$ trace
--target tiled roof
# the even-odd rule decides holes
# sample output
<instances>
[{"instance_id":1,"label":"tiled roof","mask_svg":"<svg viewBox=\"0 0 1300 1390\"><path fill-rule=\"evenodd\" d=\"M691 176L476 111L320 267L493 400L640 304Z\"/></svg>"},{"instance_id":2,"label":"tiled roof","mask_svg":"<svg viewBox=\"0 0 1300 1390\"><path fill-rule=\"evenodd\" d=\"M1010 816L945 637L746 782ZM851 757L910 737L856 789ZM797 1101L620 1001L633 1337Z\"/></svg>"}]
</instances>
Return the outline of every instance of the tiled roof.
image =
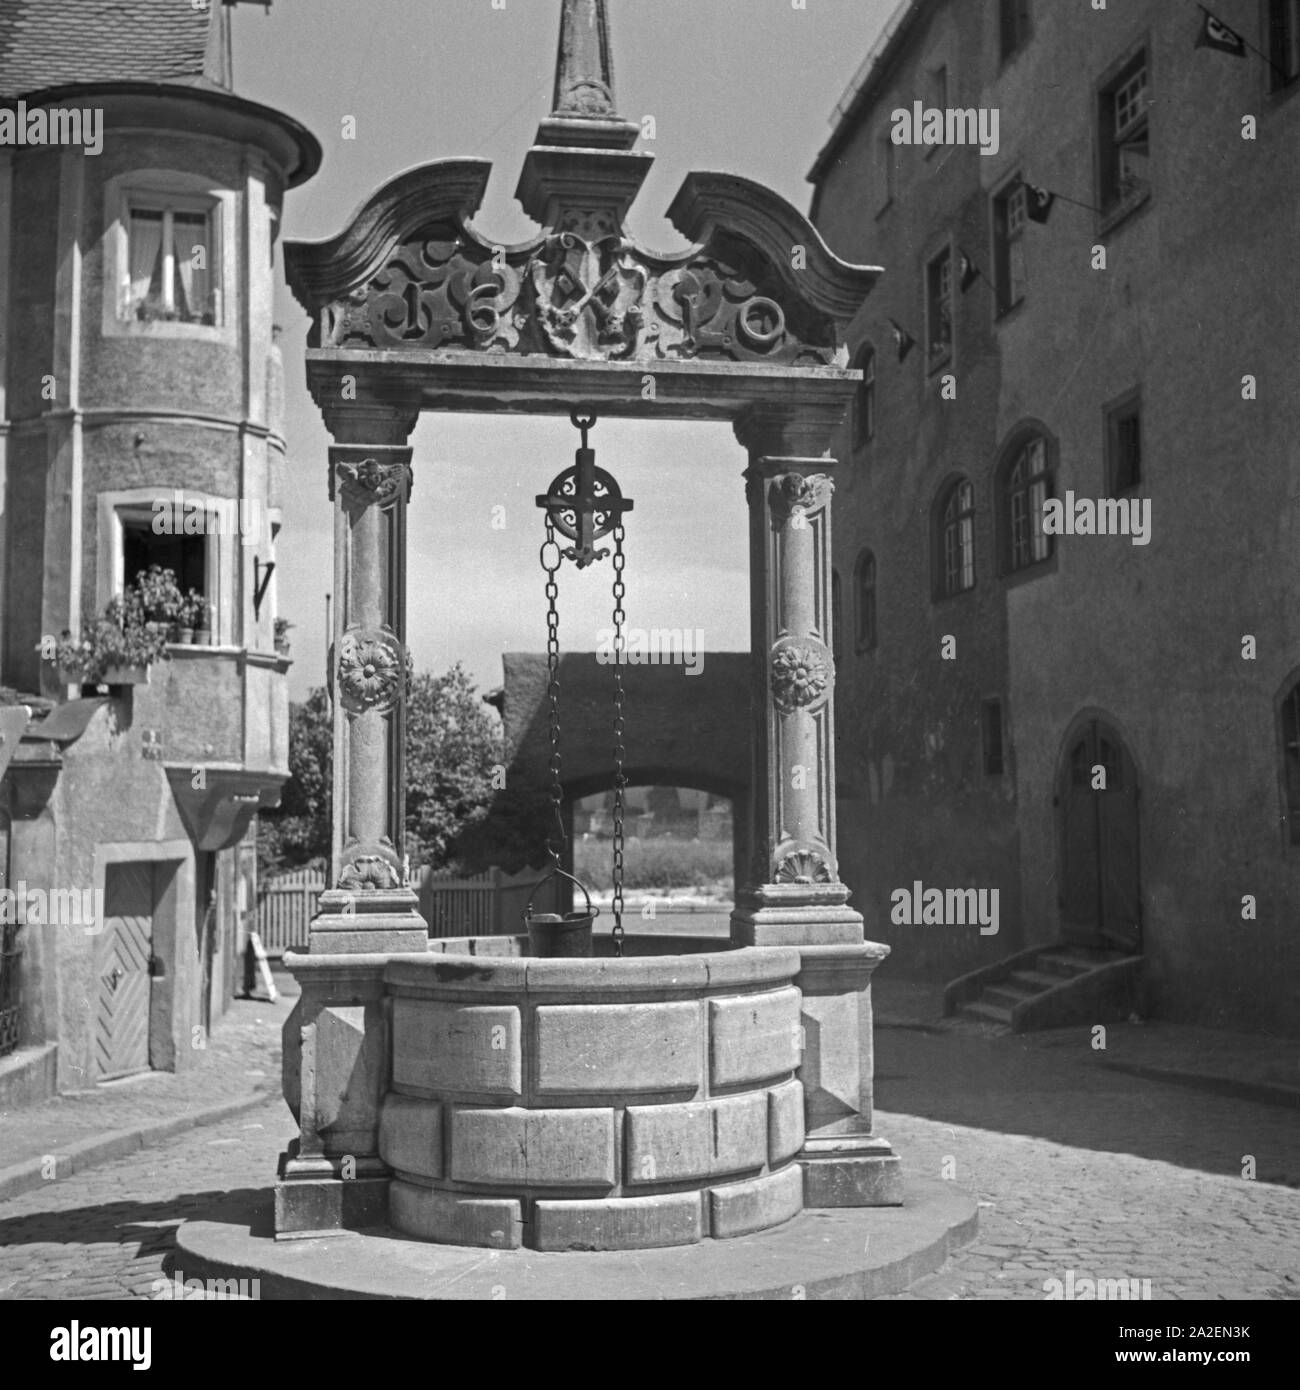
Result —
<instances>
[{"instance_id":1,"label":"tiled roof","mask_svg":"<svg viewBox=\"0 0 1300 1390\"><path fill-rule=\"evenodd\" d=\"M141 81L194 83L219 76L204 68L215 2L198 10L185 0L0 0L0 97L14 97L50 87L83 82Z\"/></svg>"}]
</instances>

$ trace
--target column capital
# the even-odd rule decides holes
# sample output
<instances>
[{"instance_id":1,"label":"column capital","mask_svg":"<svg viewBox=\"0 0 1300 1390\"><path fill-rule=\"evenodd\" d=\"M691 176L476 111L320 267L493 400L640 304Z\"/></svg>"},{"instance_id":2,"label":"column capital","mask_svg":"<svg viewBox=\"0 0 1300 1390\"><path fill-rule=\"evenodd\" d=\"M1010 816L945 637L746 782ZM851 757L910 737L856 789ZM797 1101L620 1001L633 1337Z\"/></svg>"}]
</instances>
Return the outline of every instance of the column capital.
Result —
<instances>
[{"instance_id":1,"label":"column capital","mask_svg":"<svg viewBox=\"0 0 1300 1390\"><path fill-rule=\"evenodd\" d=\"M793 458L818 459L828 467L831 442L846 413L847 405L842 400L829 403L792 407L766 403L749 407L735 421L733 427L736 438L754 460L761 458Z\"/></svg>"},{"instance_id":2,"label":"column capital","mask_svg":"<svg viewBox=\"0 0 1300 1390\"><path fill-rule=\"evenodd\" d=\"M419 420L420 407L404 402L384 402L364 399L356 401L342 401L321 406L321 413L334 444L405 446Z\"/></svg>"}]
</instances>

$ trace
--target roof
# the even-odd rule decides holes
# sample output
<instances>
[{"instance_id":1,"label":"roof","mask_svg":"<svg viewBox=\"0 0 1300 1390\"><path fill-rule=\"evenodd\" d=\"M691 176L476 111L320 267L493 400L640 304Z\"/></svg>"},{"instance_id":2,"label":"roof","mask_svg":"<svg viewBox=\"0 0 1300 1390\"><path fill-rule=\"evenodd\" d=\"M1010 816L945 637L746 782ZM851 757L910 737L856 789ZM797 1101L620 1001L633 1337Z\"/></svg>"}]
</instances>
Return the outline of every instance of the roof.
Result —
<instances>
[{"instance_id":1,"label":"roof","mask_svg":"<svg viewBox=\"0 0 1300 1390\"><path fill-rule=\"evenodd\" d=\"M0 0L0 97L15 97L49 88L91 82L146 81L220 87L216 45L209 45L210 31L218 4L199 8L173 0Z\"/></svg>"},{"instance_id":2,"label":"roof","mask_svg":"<svg viewBox=\"0 0 1300 1390\"><path fill-rule=\"evenodd\" d=\"M818 155L814 165L807 177L809 182L819 183L836 159L846 139L877 100L898 59L923 19L936 8L940 0L900 0L831 117L833 133Z\"/></svg>"}]
</instances>

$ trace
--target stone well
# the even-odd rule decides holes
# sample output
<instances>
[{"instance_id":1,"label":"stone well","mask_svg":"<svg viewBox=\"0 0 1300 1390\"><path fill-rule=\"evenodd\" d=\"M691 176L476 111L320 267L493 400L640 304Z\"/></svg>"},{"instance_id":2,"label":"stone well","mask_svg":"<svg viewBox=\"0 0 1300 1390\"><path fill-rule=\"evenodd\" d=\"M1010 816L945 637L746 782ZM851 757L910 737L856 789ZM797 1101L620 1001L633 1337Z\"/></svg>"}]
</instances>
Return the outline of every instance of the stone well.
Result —
<instances>
[{"instance_id":1,"label":"stone well","mask_svg":"<svg viewBox=\"0 0 1300 1390\"><path fill-rule=\"evenodd\" d=\"M556 1251L663 1247L750 1234L785 1222L803 1210L803 1175L796 1160L805 1138L803 1087L796 1074L801 1062L800 952L789 948L731 948L713 938L628 937L623 958L527 959L527 937L480 937L431 942L428 956L395 958L385 969L385 992L392 1000L392 1069L380 1119L379 1154L392 1171L388 1222L404 1234L443 1243Z\"/></svg>"}]
</instances>

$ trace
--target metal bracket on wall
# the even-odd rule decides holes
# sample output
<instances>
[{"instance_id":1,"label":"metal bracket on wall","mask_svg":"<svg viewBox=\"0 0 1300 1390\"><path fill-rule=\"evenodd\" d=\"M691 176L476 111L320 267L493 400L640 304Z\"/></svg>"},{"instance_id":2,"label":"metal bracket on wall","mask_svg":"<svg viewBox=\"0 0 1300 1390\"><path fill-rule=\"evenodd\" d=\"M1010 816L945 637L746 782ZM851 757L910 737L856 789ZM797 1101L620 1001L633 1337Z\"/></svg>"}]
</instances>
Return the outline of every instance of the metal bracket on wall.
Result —
<instances>
[{"instance_id":1,"label":"metal bracket on wall","mask_svg":"<svg viewBox=\"0 0 1300 1390\"><path fill-rule=\"evenodd\" d=\"M260 609L265 593L276 567L275 562L262 562L259 557L254 556L254 590L253 599L255 619L260 617Z\"/></svg>"}]
</instances>

